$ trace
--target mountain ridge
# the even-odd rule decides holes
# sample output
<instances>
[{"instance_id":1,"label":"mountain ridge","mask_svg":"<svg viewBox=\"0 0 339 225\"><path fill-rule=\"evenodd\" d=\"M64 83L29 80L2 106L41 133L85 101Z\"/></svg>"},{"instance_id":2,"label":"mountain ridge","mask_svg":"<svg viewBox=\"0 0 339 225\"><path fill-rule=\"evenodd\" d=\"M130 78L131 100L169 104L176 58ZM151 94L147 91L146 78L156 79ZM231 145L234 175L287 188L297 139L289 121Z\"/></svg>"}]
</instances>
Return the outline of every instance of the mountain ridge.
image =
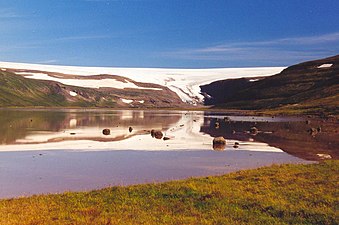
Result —
<instances>
[{"instance_id":1,"label":"mountain ridge","mask_svg":"<svg viewBox=\"0 0 339 225\"><path fill-rule=\"evenodd\" d=\"M25 71L29 71L33 72L33 76L25 76L28 78L40 78L48 76L48 80L55 74L64 76L66 75L70 78L75 75L84 76L96 76L102 74L118 76L128 79L133 80L134 83L138 82L142 83L157 84L169 88L172 92L176 93L183 102L189 103L195 105L201 105L204 97L200 92L199 85L208 84L214 81L226 79L245 77L266 76L270 76L281 71L285 67L272 67L240 68L225 68L203 69L182 69L150 68L128 68L86 67L64 66L43 65L35 64L10 63L6 62L0 62L0 68L19 74ZM81 86L81 82L77 82L76 84ZM62 83L63 79L58 81Z\"/></svg>"},{"instance_id":2,"label":"mountain ridge","mask_svg":"<svg viewBox=\"0 0 339 225\"><path fill-rule=\"evenodd\" d=\"M127 89L123 91L118 89L110 88L97 88L99 89L67 85L54 81L32 79L28 79L22 76L6 71L0 71L0 107L54 107L105 107L122 108L127 106L123 101L133 97L133 104L128 104L128 107L135 108L145 108L149 107L153 108L162 107L179 107L183 105L182 101L172 92L168 89L162 88L160 96L157 90L149 90L146 92L142 89Z\"/></svg>"},{"instance_id":3,"label":"mountain ridge","mask_svg":"<svg viewBox=\"0 0 339 225\"><path fill-rule=\"evenodd\" d=\"M229 81L220 81L207 85L201 86L202 91L211 96L214 101L210 100L208 103L216 108L232 109L263 110L261 109L281 110L308 111L330 113L338 114L339 98L339 55L326 58L300 63L286 68L280 73L257 81L252 83L247 82L240 88L228 93L221 91L232 87L231 86L237 80ZM217 91L224 93L225 97L220 100L219 96L214 96ZM215 92L211 91L212 87Z\"/></svg>"},{"instance_id":4,"label":"mountain ridge","mask_svg":"<svg viewBox=\"0 0 339 225\"><path fill-rule=\"evenodd\" d=\"M0 62L0 106L4 107L19 106L32 106L89 107L134 108L174 108L203 107L202 100L205 105L218 109L258 110L306 112L318 112L338 114L339 96L339 55L331 57L301 63L285 68L278 67L248 68L196 69L182 70L178 69L168 69L144 68L139 70L134 68L67 67L59 66Z\"/></svg>"}]
</instances>

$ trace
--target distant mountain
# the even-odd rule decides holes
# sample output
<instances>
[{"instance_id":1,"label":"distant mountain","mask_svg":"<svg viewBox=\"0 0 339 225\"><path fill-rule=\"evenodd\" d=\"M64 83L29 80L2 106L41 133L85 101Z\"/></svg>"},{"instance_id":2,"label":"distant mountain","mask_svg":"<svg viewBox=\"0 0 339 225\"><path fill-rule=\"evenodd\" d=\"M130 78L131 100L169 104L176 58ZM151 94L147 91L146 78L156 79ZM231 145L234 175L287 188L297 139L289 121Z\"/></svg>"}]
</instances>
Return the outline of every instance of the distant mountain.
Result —
<instances>
[{"instance_id":1,"label":"distant mountain","mask_svg":"<svg viewBox=\"0 0 339 225\"><path fill-rule=\"evenodd\" d=\"M210 84L201 86L202 92L210 98L204 102L209 105L213 105L217 108L258 110L256 109L269 109L278 111L311 112L318 112L339 114L339 55L333 57L301 63L287 68L280 73L276 75L256 80L243 79L225 80L214 82Z\"/></svg>"},{"instance_id":2,"label":"distant mountain","mask_svg":"<svg viewBox=\"0 0 339 225\"><path fill-rule=\"evenodd\" d=\"M46 107L61 106L66 107L70 106L79 107L135 107L139 108L152 107L179 107L185 105L178 96L167 88L159 85L136 83L145 86L139 87L135 83L124 81L120 82L135 88L127 88L123 90L115 88L92 88L76 86L66 85L59 82L49 80L29 79L25 77L3 69L0 73L0 107L22 106L39 106ZM90 84L96 81L101 81L105 82L105 76L99 76L94 78L90 77L80 80L74 79L75 82L88 81ZM117 76L114 76L117 80L121 79Z\"/></svg>"},{"instance_id":3,"label":"distant mountain","mask_svg":"<svg viewBox=\"0 0 339 225\"><path fill-rule=\"evenodd\" d=\"M85 67L61 66L15 63L0 62L1 81L2 85L0 91L0 106L82 106L105 107L132 107L143 108L166 107L181 107L202 106L204 97L200 92L199 86L210 83L214 81L232 78L263 76L269 76L281 71L284 68L278 67L254 68L230 68L208 69L173 69L151 68L119 68Z\"/></svg>"}]
</instances>

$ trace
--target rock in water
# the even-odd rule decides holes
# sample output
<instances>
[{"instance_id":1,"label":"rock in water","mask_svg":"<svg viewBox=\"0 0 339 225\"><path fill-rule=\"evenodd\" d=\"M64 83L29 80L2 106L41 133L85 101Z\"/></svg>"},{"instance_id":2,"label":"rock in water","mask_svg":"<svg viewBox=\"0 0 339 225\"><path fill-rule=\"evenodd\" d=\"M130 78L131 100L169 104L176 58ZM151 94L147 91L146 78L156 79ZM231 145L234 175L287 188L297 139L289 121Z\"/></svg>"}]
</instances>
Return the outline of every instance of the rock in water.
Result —
<instances>
[{"instance_id":1,"label":"rock in water","mask_svg":"<svg viewBox=\"0 0 339 225\"><path fill-rule=\"evenodd\" d=\"M250 133L254 135L256 135L258 133L258 129L255 127L251 127L250 129Z\"/></svg>"},{"instance_id":2,"label":"rock in water","mask_svg":"<svg viewBox=\"0 0 339 225\"><path fill-rule=\"evenodd\" d=\"M129 132L132 132L133 130L133 128L131 127L129 127Z\"/></svg>"},{"instance_id":3,"label":"rock in water","mask_svg":"<svg viewBox=\"0 0 339 225\"><path fill-rule=\"evenodd\" d=\"M155 131L154 133L154 137L157 139L162 139L163 135L164 134L160 131Z\"/></svg>"},{"instance_id":4,"label":"rock in water","mask_svg":"<svg viewBox=\"0 0 339 225\"><path fill-rule=\"evenodd\" d=\"M154 138L158 139L162 139L163 135L163 133L159 130L153 130L152 128L151 132L151 136Z\"/></svg>"},{"instance_id":5,"label":"rock in water","mask_svg":"<svg viewBox=\"0 0 339 225\"><path fill-rule=\"evenodd\" d=\"M226 140L222 137L215 137L213 140L213 144L224 144L225 145L226 144Z\"/></svg>"},{"instance_id":6,"label":"rock in water","mask_svg":"<svg viewBox=\"0 0 339 225\"><path fill-rule=\"evenodd\" d=\"M152 129L150 132L151 136L154 137L154 132L156 131Z\"/></svg>"},{"instance_id":7,"label":"rock in water","mask_svg":"<svg viewBox=\"0 0 339 225\"><path fill-rule=\"evenodd\" d=\"M219 151L223 151L225 149L226 145L226 140L222 137L215 137L213 140L213 149Z\"/></svg>"},{"instance_id":8,"label":"rock in water","mask_svg":"<svg viewBox=\"0 0 339 225\"><path fill-rule=\"evenodd\" d=\"M102 133L105 135L110 135L110 129L106 129L108 128L104 129L103 129Z\"/></svg>"}]
</instances>

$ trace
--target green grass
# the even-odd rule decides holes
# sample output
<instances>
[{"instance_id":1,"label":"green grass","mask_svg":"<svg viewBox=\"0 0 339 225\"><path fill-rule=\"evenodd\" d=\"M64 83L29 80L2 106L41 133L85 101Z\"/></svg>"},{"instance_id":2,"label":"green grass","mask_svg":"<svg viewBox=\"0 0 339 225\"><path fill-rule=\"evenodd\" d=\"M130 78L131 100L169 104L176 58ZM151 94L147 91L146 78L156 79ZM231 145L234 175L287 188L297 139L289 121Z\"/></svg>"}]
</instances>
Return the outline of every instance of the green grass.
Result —
<instances>
[{"instance_id":1,"label":"green grass","mask_svg":"<svg viewBox=\"0 0 339 225\"><path fill-rule=\"evenodd\" d=\"M338 224L338 188L339 161L326 161L318 164L274 166L239 172L217 177L208 177L169 182L160 184L151 184L126 187L113 187L91 192L69 193L53 195L46 195L0 201L0 224L153 224Z\"/></svg>"},{"instance_id":2,"label":"green grass","mask_svg":"<svg viewBox=\"0 0 339 225\"><path fill-rule=\"evenodd\" d=\"M44 81L40 81L31 79L27 79L21 76L6 72L0 71L0 107L17 106L67 106L64 96L57 93L53 90L53 87Z\"/></svg>"},{"instance_id":3,"label":"green grass","mask_svg":"<svg viewBox=\"0 0 339 225\"><path fill-rule=\"evenodd\" d=\"M97 108L120 108L124 107L129 108L135 107L150 108L168 108L185 106L176 94L168 89L164 88L160 94L156 91L146 91L142 89L115 89L105 88L99 89L82 87L65 85L54 81L39 80L33 79L29 79L11 72L4 71L0 71L0 108L21 107L81 107L86 108L90 107ZM122 98L130 99L132 98L136 100L141 99L146 99L146 101L143 105L137 104L128 106L118 102ZM70 97L69 91L74 91L78 93L78 95L74 97Z\"/></svg>"}]
</instances>

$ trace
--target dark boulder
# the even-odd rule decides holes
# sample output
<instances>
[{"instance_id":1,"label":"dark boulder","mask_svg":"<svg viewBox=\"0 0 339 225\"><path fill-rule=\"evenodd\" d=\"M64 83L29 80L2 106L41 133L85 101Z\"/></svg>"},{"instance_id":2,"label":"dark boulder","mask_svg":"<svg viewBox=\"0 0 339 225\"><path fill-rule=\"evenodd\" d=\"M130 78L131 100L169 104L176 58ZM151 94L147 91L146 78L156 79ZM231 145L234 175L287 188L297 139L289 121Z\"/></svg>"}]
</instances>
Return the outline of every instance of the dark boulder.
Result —
<instances>
[{"instance_id":1,"label":"dark boulder","mask_svg":"<svg viewBox=\"0 0 339 225\"><path fill-rule=\"evenodd\" d=\"M258 133L258 129L255 127L251 127L250 129L250 133L254 135L256 135Z\"/></svg>"},{"instance_id":2,"label":"dark boulder","mask_svg":"<svg viewBox=\"0 0 339 225\"><path fill-rule=\"evenodd\" d=\"M163 137L163 133L159 130L153 130L152 128L151 132L151 136L154 138L158 139L162 139Z\"/></svg>"},{"instance_id":3,"label":"dark boulder","mask_svg":"<svg viewBox=\"0 0 339 225\"><path fill-rule=\"evenodd\" d=\"M163 135L164 134L160 131L155 131L154 133L154 137L157 139L162 139Z\"/></svg>"},{"instance_id":4,"label":"dark boulder","mask_svg":"<svg viewBox=\"0 0 339 225\"><path fill-rule=\"evenodd\" d=\"M106 129L108 128L104 129L103 129L102 133L105 135L110 135L110 129Z\"/></svg>"},{"instance_id":5,"label":"dark boulder","mask_svg":"<svg viewBox=\"0 0 339 225\"><path fill-rule=\"evenodd\" d=\"M222 137L215 137L213 140L213 149L217 151L223 151L225 149L226 145L226 140Z\"/></svg>"}]
</instances>

